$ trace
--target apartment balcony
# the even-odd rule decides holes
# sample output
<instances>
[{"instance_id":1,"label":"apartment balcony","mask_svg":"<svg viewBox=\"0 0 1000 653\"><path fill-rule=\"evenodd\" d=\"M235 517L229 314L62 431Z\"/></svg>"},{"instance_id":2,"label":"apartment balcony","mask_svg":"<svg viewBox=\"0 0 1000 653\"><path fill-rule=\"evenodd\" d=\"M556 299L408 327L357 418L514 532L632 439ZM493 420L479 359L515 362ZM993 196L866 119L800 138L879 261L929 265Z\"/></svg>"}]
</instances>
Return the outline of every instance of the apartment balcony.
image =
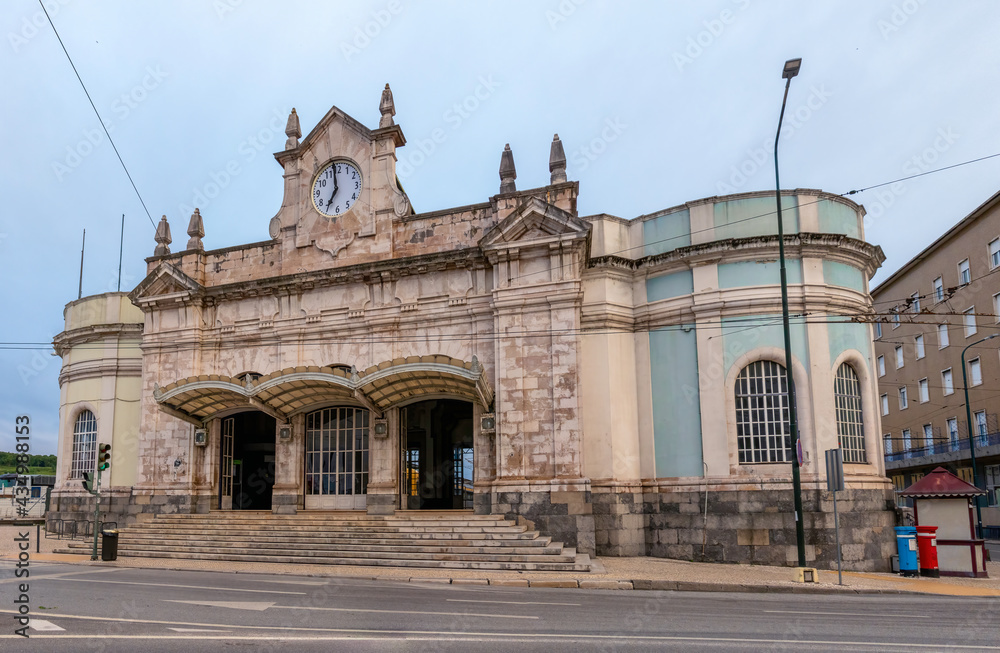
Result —
<instances>
[{"instance_id":1,"label":"apartment balcony","mask_svg":"<svg viewBox=\"0 0 1000 653\"><path fill-rule=\"evenodd\" d=\"M967 435L959 435L958 439L950 439L919 447L910 448L903 451L885 453L886 472L918 466L925 466L970 460L970 444ZM974 436L976 450L977 462L982 462L991 457L1000 457L1000 431L995 431Z\"/></svg>"}]
</instances>

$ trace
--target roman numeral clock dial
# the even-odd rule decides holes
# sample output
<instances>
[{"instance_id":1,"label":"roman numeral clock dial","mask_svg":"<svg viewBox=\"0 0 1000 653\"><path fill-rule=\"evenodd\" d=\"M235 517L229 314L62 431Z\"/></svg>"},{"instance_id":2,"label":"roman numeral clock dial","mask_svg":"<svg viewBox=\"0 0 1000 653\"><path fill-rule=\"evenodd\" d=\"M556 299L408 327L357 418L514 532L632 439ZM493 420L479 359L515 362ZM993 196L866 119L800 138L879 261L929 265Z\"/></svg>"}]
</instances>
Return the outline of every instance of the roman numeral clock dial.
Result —
<instances>
[{"instance_id":1,"label":"roman numeral clock dial","mask_svg":"<svg viewBox=\"0 0 1000 653\"><path fill-rule=\"evenodd\" d=\"M315 177L312 187L312 199L314 206L318 212L327 217L338 217L348 212L360 196L362 189L362 176L356 165L345 160L334 160L324 166Z\"/></svg>"}]
</instances>

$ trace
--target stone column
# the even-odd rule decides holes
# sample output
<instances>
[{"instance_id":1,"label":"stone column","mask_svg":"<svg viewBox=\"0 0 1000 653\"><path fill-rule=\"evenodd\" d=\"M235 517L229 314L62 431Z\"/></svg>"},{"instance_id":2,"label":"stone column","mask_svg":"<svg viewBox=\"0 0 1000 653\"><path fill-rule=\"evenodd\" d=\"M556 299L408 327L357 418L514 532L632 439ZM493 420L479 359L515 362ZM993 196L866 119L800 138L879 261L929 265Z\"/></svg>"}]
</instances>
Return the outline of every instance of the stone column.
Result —
<instances>
[{"instance_id":1,"label":"stone column","mask_svg":"<svg viewBox=\"0 0 1000 653\"><path fill-rule=\"evenodd\" d=\"M369 439L369 479L367 490L366 506L368 514L389 515L394 514L398 501L398 486L397 482L400 450L399 445L400 439L399 408L390 408L384 414L387 424L387 434L383 436L374 435L374 420Z\"/></svg>"},{"instance_id":2,"label":"stone column","mask_svg":"<svg viewBox=\"0 0 1000 653\"><path fill-rule=\"evenodd\" d=\"M276 422L275 435L276 440L275 453L275 481L272 492L272 513L277 514L296 514L299 501L301 474L297 474L304 451L304 417L298 414L288 423ZM288 437L282 437L282 431L287 429Z\"/></svg>"}]
</instances>

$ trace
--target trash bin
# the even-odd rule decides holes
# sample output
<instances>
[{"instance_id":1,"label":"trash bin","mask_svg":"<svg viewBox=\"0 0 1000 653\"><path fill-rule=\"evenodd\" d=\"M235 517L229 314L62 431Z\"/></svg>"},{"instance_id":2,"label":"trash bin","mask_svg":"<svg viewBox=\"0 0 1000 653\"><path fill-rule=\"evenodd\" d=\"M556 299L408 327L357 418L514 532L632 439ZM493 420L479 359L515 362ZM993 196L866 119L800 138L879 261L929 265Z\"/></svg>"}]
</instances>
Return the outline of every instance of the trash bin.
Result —
<instances>
[{"instance_id":1,"label":"trash bin","mask_svg":"<svg viewBox=\"0 0 1000 653\"><path fill-rule=\"evenodd\" d=\"M109 529L101 531L102 538L101 553L102 561L114 561L117 559L118 539L118 530Z\"/></svg>"},{"instance_id":2,"label":"trash bin","mask_svg":"<svg viewBox=\"0 0 1000 653\"><path fill-rule=\"evenodd\" d=\"M917 526L917 546L918 550L920 575L936 578L940 576L938 561L938 554L936 536L937 526Z\"/></svg>"},{"instance_id":3,"label":"trash bin","mask_svg":"<svg viewBox=\"0 0 1000 653\"><path fill-rule=\"evenodd\" d=\"M895 527L899 560L899 566L900 574L904 576L918 576L918 565L916 535L917 531L916 527L908 526L902 527Z\"/></svg>"}]
</instances>

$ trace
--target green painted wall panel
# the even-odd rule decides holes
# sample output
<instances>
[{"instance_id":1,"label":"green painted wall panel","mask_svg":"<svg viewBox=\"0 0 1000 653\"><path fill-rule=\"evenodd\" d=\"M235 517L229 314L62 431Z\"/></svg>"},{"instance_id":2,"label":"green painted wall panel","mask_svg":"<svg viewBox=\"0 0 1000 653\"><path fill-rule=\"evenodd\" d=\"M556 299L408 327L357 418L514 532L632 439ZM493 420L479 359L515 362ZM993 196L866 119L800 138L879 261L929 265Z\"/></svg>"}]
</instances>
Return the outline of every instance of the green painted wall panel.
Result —
<instances>
[{"instance_id":1,"label":"green painted wall panel","mask_svg":"<svg viewBox=\"0 0 1000 653\"><path fill-rule=\"evenodd\" d=\"M759 347L772 347L784 351L782 316L778 315L756 315L752 316L723 318L721 326L724 351L724 366L728 375L736 360L741 356ZM790 333L792 353L808 371L809 367L808 345L806 327L802 320L793 316L790 321Z\"/></svg>"},{"instance_id":2,"label":"green painted wall panel","mask_svg":"<svg viewBox=\"0 0 1000 653\"><path fill-rule=\"evenodd\" d=\"M869 369L871 369L870 350L871 346L869 326L865 324L841 322L837 320L847 319L842 316L831 315L826 318L832 321L827 325L831 364L845 351L853 349L859 351L867 361Z\"/></svg>"},{"instance_id":3,"label":"green painted wall panel","mask_svg":"<svg viewBox=\"0 0 1000 653\"><path fill-rule=\"evenodd\" d=\"M693 294L693 274L690 269L647 279L646 284L647 302L651 302L674 297Z\"/></svg>"},{"instance_id":4,"label":"green painted wall panel","mask_svg":"<svg viewBox=\"0 0 1000 653\"><path fill-rule=\"evenodd\" d=\"M865 292L866 290L863 273L858 269L852 266L835 261L823 260L823 267L824 280L827 284L854 289L859 292Z\"/></svg>"},{"instance_id":5,"label":"green painted wall panel","mask_svg":"<svg viewBox=\"0 0 1000 653\"><path fill-rule=\"evenodd\" d=\"M644 256L650 256L670 251L681 247L685 247L691 244L690 230L691 232L689 209L679 211L647 220L643 224Z\"/></svg>"},{"instance_id":6,"label":"green painted wall panel","mask_svg":"<svg viewBox=\"0 0 1000 653\"><path fill-rule=\"evenodd\" d=\"M856 239L860 238L859 220L856 212L849 207L840 203L824 199L817 202L818 219L820 232L842 234Z\"/></svg>"},{"instance_id":7,"label":"green painted wall panel","mask_svg":"<svg viewBox=\"0 0 1000 653\"><path fill-rule=\"evenodd\" d=\"M718 264L719 289L767 285L780 285L780 266L778 260L772 261L744 261ZM802 284L802 268L800 259L786 259L786 276L789 284Z\"/></svg>"},{"instance_id":8,"label":"green painted wall panel","mask_svg":"<svg viewBox=\"0 0 1000 653\"><path fill-rule=\"evenodd\" d=\"M715 240L777 234L776 202L773 196L724 201L714 205ZM792 196L782 196L782 215L785 234L799 233L799 227L797 197Z\"/></svg>"},{"instance_id":9,"label":"green painted wall panel","mask_svg":"<svg viewBox=\"0 0 1000 653\"><path fill-rule=\"evenodd\" d=\"M700 402L696 329L690 323L688 332L676 325L649 332L655 457L655 474L659 477L703 476Z\"/></svg>"}]
</instances>

